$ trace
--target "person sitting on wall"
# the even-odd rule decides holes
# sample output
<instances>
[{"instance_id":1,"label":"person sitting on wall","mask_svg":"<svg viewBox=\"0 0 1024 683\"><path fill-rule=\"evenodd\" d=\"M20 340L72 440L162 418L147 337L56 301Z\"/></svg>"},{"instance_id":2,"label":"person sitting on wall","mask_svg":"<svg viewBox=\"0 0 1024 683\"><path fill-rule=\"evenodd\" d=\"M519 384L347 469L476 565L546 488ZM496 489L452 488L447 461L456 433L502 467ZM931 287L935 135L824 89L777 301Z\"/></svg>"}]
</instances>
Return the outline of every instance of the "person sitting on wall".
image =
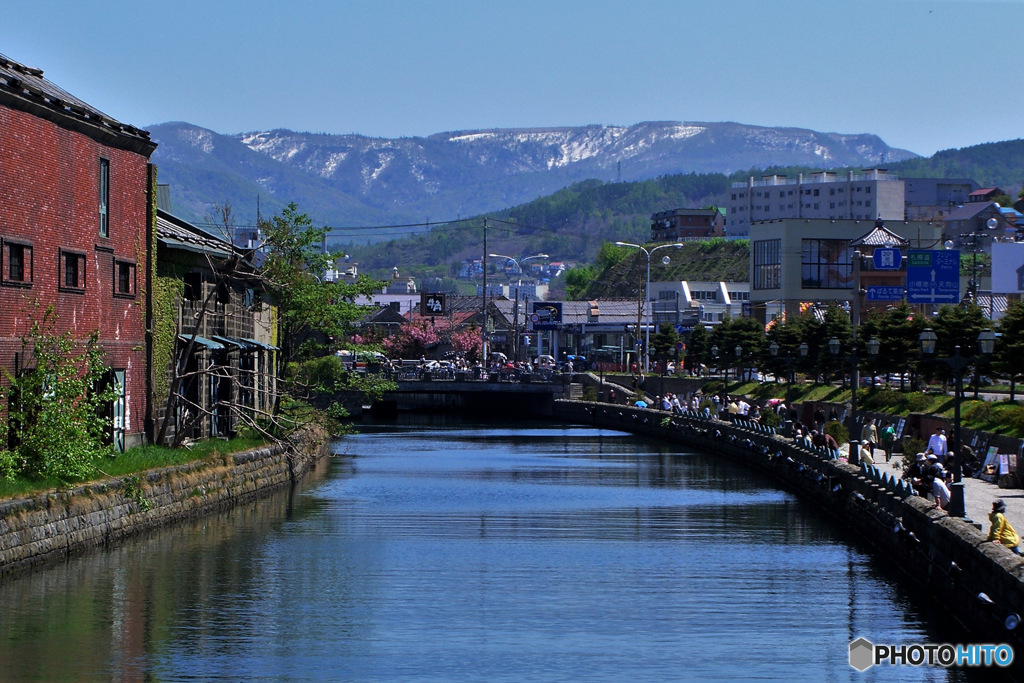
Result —
<instances>
[{"instance_id":1,"label":"person sitting on wall","mask_svg":"<svg viewBox=\"0 0 1024 683\"><path fill-rule=\"evenodd\" d=\"M927 456L928 463L925 472L925 478L931 486L930 491L935 501L935 507L943 511L948 504L950 499L950 491L946 483L947 473L939 462L936 454L933 453Z\"/></svg>"},{"instance_id":2,"label":"person sitting on wall","mask_svg":"<svg viewBox=\"0 0 1024 683\"><path fill-rule=\"evenodd\" d=\"M1020 541L1020 537L1007 520L1005 516L1006 504L1002 499L998 499L993 502L992 511L989 517L991 524L990 531L986 540L988 542L998 542L1005 546L1018 555L1024 555L1019 547Z\"/></svg>"},{"instance_id":3,"label":"person sitting on wall","mask_svg":"<svg viewBox=\"0 0 1024 683\"><path fill-rule=\"evenodd\" d=\"M927 463L925 452L916 453L915 460L906 465L902 478L910 483L917 495L926 498L931 489L930 485L926 483L926 471Z\"/></svg>"},{"instance_id":4,"label":"person sitting on wall","mask_svg":"<svg viewBox=\"0 0 1024 683\"><path fill-rule=\"evenodd\" d=\"M869 466L874 466L873 449L871 448L869 443L862 443L859 448L859 456L861 461Z\"/></svg>"}]
</instances>

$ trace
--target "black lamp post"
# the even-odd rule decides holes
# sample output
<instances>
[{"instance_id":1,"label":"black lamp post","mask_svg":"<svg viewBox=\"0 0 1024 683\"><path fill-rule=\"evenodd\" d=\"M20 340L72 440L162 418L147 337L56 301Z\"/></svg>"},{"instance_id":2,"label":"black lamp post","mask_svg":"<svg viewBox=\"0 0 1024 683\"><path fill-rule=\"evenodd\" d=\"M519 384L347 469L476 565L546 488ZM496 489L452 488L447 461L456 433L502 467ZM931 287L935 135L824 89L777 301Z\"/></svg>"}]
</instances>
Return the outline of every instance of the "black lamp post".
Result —
<instances>
[{"instance_id":1,"label":"black lamp post","mask_svg":"<svg viewBox=\"0 0 1024 683\"><path fill-rule=\"evenodd\" d=\"M734 350L735 355L737 359L737 383L741 382L742 363L742 359L743 349L741 345L737 344Z\"/></svg>"},{"instance_id":2,"label":"black lamp post","mask_svg":"<svg viewBox=\"0 0 1024 683\"><path fill-rule=\"evenodd\" d=\"M787 370L786 404L789 405L791 401L791 388L794 381L793 362L792 351L787 351L784 360ZM797 348L801 358L806 358L809 351L808 343L804 342ZM773 340L769 348L770 355L777 358L780 348L777 342Z\"/></svg>"},{"instance_id":3,"label":"black lamp post","mask_svg":"<svg viewBox=\"0 0 1024 683\"><path fill-rule=\"evenodd\" d=\"M962 478L962 469L963 459L961 439L961 399L963 391L963 371L974 362L973 358L962 357L960 344L955 346L953 356L949 358L934 357L938 337L931 328L926 328L919 336L920 347L923 354L947 365L955 372L954 425L952 445L953 451L953 462L952 466L953 482L950 493L950 500L947 511L951 517L965 517L965 499ZM982 354L988 356L994 351L995 335L991 330L982 330L977 339Z\"/></svg>"},{"instance_id":4,"label":"black lamp post","mask_svg":"<svg viewBox=\"0 0 1024 683\"><path fill-rule=\"evenodd\" d=\"M860 464L859 452L860 442L859 435L855 434L857 423L857 391L859 383L859 361L856 346L856 334L854 333L851 346L851 393L849 427L849 444L848 463L855 466ZM876 337L872 337L866 345L870 355L875 356L879 353L880 343ZM833 336L828 343L830 353L834 356L838 356L841 348L841 341Z\"/></svg>"},{"instance_id":5,"label":"black lamp post","mask_svg":"<svg viewBox=\"0 0 1024 683\"><path fill-rule=\"evenodd\" d=\"M713 345L710 349L710 354L712 359L716 361L715 365L717 370L717 361L719 358L719 349L717 345ZM728 378L726 374L726 383Z\"/></svg>"}]
</instances>

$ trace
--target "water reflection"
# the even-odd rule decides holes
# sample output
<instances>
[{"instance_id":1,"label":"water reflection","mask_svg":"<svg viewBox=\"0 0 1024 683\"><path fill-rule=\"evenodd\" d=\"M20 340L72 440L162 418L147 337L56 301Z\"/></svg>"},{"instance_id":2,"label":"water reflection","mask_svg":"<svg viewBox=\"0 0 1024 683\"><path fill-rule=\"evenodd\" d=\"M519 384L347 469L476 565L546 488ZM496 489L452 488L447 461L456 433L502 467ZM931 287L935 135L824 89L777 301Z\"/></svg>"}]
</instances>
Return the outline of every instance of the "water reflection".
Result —
<instances>
[{"instance_id":1,"label":"water reflection","mask_svg":"<svg viewBox=\"0 0 1024 683\"><path fill-rule=\"evenodd\" d=\"M339 680L695 679L870 680L898 673L902 680L960 680L943 670L905 668L857 674L846 664L847 645L856 635L893 643L936 639L896 585L838 531L769 481L713 456L686 452L624 434L587 428L472 426L450 421L376 426L342 442L323 477L295 494L287 493L12 580L1 585L0 657L11 680Z\"/></svg>"}]
</instances>

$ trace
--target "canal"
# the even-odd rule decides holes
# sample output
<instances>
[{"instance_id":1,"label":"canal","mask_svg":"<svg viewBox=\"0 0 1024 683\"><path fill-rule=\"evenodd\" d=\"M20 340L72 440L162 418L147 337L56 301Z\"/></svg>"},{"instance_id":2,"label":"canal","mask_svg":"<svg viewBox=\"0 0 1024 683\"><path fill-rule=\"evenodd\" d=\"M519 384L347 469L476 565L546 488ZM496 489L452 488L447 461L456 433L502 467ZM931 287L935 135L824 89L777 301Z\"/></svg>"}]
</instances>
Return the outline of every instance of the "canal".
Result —
<instances>
[{"instance_id":1,"label":"canal","mask_svg":"<svg viewBox=\"0 0 1024 683\"><path fill-rule=\"evenodd\" d=\"M361 433L336 442L335 455L305 487L4 581L0 588L0 678L7 680L232 680L607 680L968 681L962 672L925 667L876 667L861 675L848 665L848 644L861 635L876 643L944 642L885 569L841 531L770 481L720 458L613 431L545 424L487 425L437 417L361 427Z\"/></svg>"}]
</instances>

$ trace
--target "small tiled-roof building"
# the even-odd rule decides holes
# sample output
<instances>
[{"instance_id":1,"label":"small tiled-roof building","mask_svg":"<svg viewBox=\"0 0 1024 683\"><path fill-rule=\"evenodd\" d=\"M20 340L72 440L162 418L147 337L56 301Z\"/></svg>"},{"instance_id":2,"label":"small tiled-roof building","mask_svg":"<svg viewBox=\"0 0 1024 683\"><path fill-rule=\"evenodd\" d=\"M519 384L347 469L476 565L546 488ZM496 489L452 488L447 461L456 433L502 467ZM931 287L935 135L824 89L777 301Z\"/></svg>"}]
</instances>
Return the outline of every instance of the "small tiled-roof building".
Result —
<instances>
[{"instance_id":1,"label":"small tiled-roof building","mask_svg":"<svg viewBox=\"0 0 1024 683\"><path fill-rule=\"evenodd\" d=\"M58 317L56 333L69 332L80 340L97 330L116 397L110 408L110 439L118 450L143 442L148 424L147 385L147 295L155 171L148 161L156 146L147 132L117 121L44 78L43 72L0 55L0 310L0 364L10 375L32 366L33 360L25 356L20 339L31 327L35 304L39 311L51 306Z\"/></svg>"}]
</instances>

